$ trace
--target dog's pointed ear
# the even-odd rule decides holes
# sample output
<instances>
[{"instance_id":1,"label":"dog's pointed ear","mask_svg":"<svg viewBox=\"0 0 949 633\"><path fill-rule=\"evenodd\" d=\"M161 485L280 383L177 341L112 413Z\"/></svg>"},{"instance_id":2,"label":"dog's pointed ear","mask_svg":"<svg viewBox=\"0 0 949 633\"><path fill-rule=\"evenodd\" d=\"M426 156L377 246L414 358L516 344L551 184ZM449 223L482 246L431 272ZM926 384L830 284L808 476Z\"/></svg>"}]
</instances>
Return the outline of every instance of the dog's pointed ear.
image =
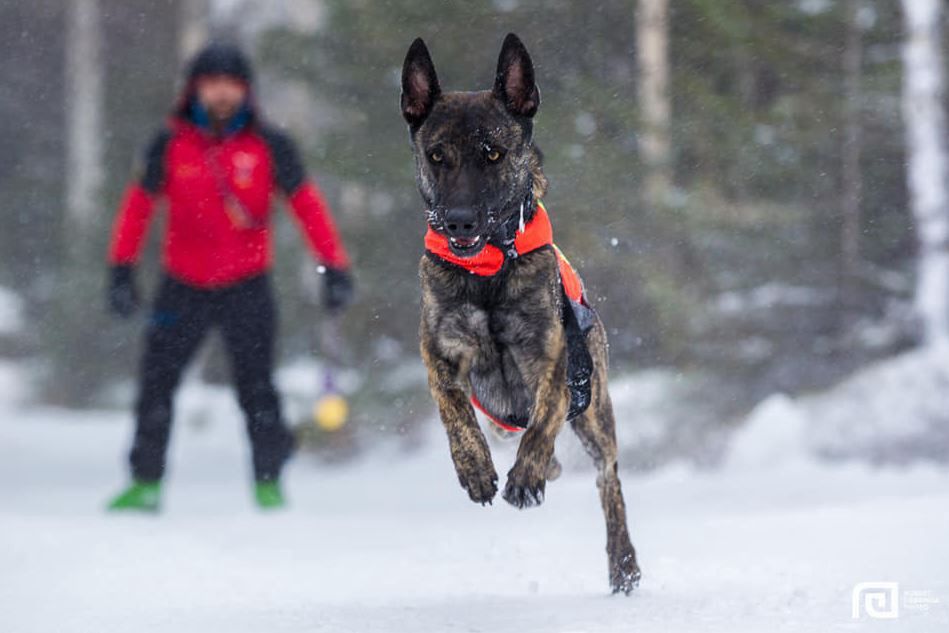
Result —
<instances>
[{"instance_id":1,"label":"dog's pointed ear","mask_svg":"<svg viewBox=\"0 0 949 633\"><path fill-rule=\"evenodd\" d=\"M441 93L435 69L427 47L421 38L417 38L410 47L403 64L402 79L401 107L403 116L412 128L420 125L430 113L435 102Z\"/></svg>"},{"instance_id":2,"label":"dog's pointed ear","mask_svg":"<svg viewBox=\"0 0 949 633\"><path fill-rule=\"evenodd\" d=\"M540 104L540 93L535 81L534 69L530 55L517 35L509 33L504 40L499 57L493 93L513 115L533 117Z\"/></svg>"}]
</instances>

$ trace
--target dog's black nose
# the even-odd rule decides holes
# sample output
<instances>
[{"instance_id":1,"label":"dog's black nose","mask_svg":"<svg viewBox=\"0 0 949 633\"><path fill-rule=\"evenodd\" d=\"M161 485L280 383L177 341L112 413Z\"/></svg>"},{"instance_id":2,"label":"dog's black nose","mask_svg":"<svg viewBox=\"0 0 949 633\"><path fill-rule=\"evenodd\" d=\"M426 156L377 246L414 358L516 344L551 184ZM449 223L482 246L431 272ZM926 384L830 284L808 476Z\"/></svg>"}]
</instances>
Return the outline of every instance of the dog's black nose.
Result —
<instances>
[{"instance_id":1,"label":"dog's black nose","mask_svg":"<svg viewBox=\"0 0 949 633\"><path fill-rule=\"evenodd\" d=\"M464 238L473 237L477 236L478 222L478 214L473 208L467 207L451 207L445 213L445 227L448 234L453 237Z\"/></svg>"}]
</instances>

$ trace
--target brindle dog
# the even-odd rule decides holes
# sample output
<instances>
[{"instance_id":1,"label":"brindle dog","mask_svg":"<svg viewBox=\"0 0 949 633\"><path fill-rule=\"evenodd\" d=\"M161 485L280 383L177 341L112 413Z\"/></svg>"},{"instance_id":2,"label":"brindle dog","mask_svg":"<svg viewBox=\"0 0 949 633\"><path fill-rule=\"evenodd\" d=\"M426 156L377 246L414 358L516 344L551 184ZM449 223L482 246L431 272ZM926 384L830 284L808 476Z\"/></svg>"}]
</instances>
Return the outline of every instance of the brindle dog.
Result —
<instances>
[{"instance_id":1,"label":"brindle dog","mask_svg":"<svg viewBox=\"0 0 949 633\"><path fill-rule=\"evenodd\" d=\"M497 473L470 399L472 394L503 416L523 416L527 423L502 497L519 509L541 504L547 477L557 470L553 444L572 407L567 381L569 332L555 251L547 247L506 259L498 275L478 276L427 253L419 265L422 290L421 352L428 370L430 387L448 436L451 454L461 484L474 502L490 503L497 492ZM541 103L531 59L520 39L512 33L503 41L493 90L475 92L442 92L427 46L418 38L411 46L403 64L401 106L408 125L415 154L417 185L427 208L427 222L432 229L448 238L451 253L469 258L497 239L504 226L516 225L527 204L528 222L548 184L541 167L541 153L532 140L532 119ZM641 575L627 530L625 506L618 475L614 417L607 387L607 341L604 326L591 310L591 327L583 336L593 364L589 387L589 405L569 421L598 468L597 484L606 521L610 584L614 592L631 593Z\"/></svg>"}]
</instances>

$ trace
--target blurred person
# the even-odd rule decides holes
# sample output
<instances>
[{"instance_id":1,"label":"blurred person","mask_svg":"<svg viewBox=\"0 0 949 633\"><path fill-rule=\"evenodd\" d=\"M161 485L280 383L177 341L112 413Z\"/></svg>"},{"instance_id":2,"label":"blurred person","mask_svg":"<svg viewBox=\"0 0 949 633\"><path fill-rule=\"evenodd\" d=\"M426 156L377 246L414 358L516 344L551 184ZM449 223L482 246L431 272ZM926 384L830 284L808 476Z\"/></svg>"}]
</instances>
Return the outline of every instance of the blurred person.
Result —
<instances>
[{"instance_id":1,"label":"blurred person","mask_svg":"<svg viewBox=\"0 0 949 633\"><path fill-rule=\"evenodd\" d=\"M189 66L185 88L168 124L147 147L142 175L127 188L116 218L108 257L112 272L107 298L112 314L128 319L140 305L133 273L157 202L166 200L168 217L163 242L163 278L149 316L135 408L136 427L129 458L132 484L111 501L109 508L158 511L172 420L173 398L185 367L210 328L220 327L230 358L234 380L252 448L255 500L261 508L283 507L280 471L294 450L293 436L284 422L272 377L276 314L269 275L272 259L269 223L275 194L284 195L313 253L324 268L323 302L327 311L338 312L350 303L353 293L349 259L322 194L307 176L293 141L261 120L252 92L252 72L248 61L237 47L216 42L198 53Z\"/></svg>"}]
</instances>

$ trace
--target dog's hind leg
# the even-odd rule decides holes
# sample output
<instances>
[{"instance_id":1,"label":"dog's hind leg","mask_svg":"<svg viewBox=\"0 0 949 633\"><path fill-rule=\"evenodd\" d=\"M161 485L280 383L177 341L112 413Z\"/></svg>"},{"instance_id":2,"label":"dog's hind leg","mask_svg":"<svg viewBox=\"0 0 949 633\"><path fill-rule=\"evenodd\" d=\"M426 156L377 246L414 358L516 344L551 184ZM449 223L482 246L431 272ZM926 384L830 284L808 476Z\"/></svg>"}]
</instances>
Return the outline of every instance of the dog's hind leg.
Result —
<instances>
[{"instance_id":1,"label":"dog's hind leg","mask_svg":"<svg viewBox=\"0 0 949 633\"><path fill-rule=\"evenodd\" d=\"M622 592L628 595L638 584L641 574L636 559L636 555L628 533L625 504L617 471L617 446L615 434L615 420L606 382L606 363L605 340L601 325L591 333L591 350L597 358L597 370L594 375L593 402L585 412L571 421L571 426L594 461L598 472L597 483L607 530L607 547L610 583L614 593Z\"/></svg>"},{"instance_id":2,"label":"dog's hind leg","mask_svg":"<svg viewBox=\"0 0 949 633\"><path fill-rule=\"evenodd\" d=\"M605 393L603 399L595 398L593 405L585 413L573 420L571 424L587 451L593 458L598 471L597 484L607 528L607 550L609 561L609 573L611 586L614 593L622 592L629 594L638 584L640 577L635 551L630 541L627 525L625 505L617 472L616 445L614 429L615 424L609 396Z\"/></svg>"}]
</instances>

